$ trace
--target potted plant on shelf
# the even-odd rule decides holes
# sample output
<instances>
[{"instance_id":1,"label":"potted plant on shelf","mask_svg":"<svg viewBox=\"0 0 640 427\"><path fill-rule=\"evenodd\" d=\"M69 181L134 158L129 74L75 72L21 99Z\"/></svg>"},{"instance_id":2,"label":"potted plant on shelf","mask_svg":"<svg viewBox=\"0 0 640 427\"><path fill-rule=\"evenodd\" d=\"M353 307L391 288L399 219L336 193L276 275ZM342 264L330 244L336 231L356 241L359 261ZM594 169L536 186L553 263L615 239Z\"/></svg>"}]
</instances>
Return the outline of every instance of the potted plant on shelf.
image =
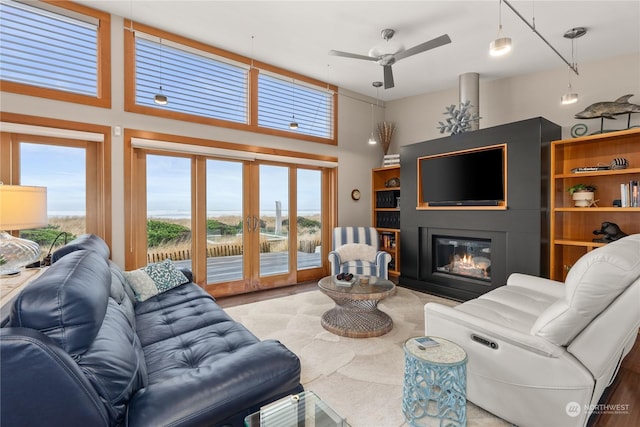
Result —
<instances>
[{"instance_id":1,"label":"potted plant on shelf","mask_svg":"<svg viewBox=\"0 0 640 427\"><path fill-rule=\"evenodd\" d=\"M574 205L577 207L588 207L593 205L595 201L594 193L596 189L596 186L591 184L584 184L580 183L572 186L566 190L571 194L574 201Z\"/></svg>"}]
</instances>

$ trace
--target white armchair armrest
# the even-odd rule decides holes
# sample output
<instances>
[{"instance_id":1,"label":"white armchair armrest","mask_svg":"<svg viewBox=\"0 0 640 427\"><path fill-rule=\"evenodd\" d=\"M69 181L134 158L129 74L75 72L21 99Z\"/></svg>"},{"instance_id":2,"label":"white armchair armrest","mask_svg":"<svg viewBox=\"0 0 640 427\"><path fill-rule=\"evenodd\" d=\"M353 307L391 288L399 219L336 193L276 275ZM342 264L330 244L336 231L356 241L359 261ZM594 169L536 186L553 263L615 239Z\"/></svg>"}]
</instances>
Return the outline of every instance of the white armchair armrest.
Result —
<instances>
[{"instance_id":1,"label":"white armchair armrest","mask_svg":"<svg viewBox=\"0 0 640 427\"><path fill-rule=\"evenodd\" d=\"M545 293L553 296L556 298L560 298L564 296L565 292L565 286L563 282L556 281L534 276L518 273L512 273L507 280L507 286L517 286Z\"/></svg>"},{"instance_id":2,"label":"white armchair armrest","mask_svg":"<svg viewBox=\"0 0 640 427\"><path fill-rule=\"evenodd\" d=\"M425 327L426 335L432 334L429 326L430 322L435 322L442 319L448 322L454 323L469 329L484 337L497 343L507 343L533 353L548 357L559 357L565 352L564 348L557 346L541 337L530 335L472 315L464 312L453 307L449 307L438 303L427 303L425 306Z\"/></svg>"}]
</instances>

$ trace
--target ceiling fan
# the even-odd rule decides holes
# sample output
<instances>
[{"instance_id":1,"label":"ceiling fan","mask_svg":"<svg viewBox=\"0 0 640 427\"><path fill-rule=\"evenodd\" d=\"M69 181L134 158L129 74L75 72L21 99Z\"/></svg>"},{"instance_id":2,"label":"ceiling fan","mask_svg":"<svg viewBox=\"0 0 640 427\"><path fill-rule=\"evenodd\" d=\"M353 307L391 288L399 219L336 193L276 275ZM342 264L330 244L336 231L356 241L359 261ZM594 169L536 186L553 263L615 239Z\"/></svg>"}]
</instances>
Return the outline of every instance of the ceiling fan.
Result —
<instances>
[{"instance_id":1,"label":"ceiling fan","mask_svg":"<svg viewBox=\"0 0 640 427\"><path fill-rule=\"evenodd\" d=\"M384 72L384 89L394 88L394 80L391 66L395 63L400 60L419 53L442 46L451 42L450 36L445 34L406 50L401 50L394 53L386 53L378 55L370 56L356 54L334 50L330 50L329 53L331 55L370 61L374 61L383 66ZM381 31L382 38L388 42L396 32L392 29L385 29Z\"/></svg>"}]
</instances>

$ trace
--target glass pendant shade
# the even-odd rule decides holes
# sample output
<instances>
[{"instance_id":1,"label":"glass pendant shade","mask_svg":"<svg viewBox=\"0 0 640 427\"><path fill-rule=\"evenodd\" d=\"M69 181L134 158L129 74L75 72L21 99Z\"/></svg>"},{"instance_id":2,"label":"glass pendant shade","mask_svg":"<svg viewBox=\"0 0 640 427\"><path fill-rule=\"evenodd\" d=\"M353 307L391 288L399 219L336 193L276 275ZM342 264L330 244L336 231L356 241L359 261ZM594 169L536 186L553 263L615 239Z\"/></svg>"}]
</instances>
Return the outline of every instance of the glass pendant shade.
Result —
<instances>
[{"instance_id":1,"label":"glass pendant shade","mask_svg":"<svg viewBox=\"0 0 640 427\"><path fill-rule=\"evenodd\" d=\"M160 105L166 105L168 104L168 100L167 96L162 93L162 87L160 87L160 92L154 96L154 103Z\"/></svg>"},{"instance_id":2,"label":"glass pendant shade","mask_svg":"<svg viewBox=\"0 0 640 427\"><path fill-rule=\"evenodd\" d=\"M576 93L567 93L561 96L561 103L564 105L575 104L578 100L578 94Z\"/></svg>"},{"instance_id":3,"label":"glass pendant shade","mask_svg":"<svg viewBox=\"0 0 640 427\"><path fill-rule=\"evenodd\" d=\"M503 37L493 40L490 44L490 56L501 56L511 51L511 38L507 37Z\"/></svg>"},{"instance_id":4,"label":"glass pendant shade","mask_svg":"<svg viewBox=\"0 0 640 427\"><path fill-rule=\"evenodd\" d=\"M47 205L46 188L40 187L9 185L0 185L0 230L17 230L36 228L47 226ZM0 275L17 274L23 266L38 260L40 253L39 245L32 241L15 237L3 231L0 234Z\"/></svg>"}]
</instances>

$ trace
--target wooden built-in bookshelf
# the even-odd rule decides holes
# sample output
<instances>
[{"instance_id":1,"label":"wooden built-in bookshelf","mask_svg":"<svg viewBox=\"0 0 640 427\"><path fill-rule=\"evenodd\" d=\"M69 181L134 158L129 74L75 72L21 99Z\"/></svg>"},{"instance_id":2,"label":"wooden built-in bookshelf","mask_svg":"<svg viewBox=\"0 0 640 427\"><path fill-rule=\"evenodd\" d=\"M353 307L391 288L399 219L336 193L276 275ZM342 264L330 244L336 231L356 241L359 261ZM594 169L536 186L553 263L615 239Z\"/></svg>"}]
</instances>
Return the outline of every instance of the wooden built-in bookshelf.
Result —
<instances>
[{"instance_id":1,"label":"wooden built-in bookshelf","mask_svg":"<svg viewBox=\"0 0 640 427\"><path fill-rule=\"evenodd\" d=\"M621 131L562 140L552 141L551 152L551 207L550 230L551 241L550 256L550 277L555 280L564 281L568 271L577 259L589 251L606 244L592 241L598 238L593 232L600 229L603 222L612 222L618 225L622 231L628 234L640 233L640 207L614 207L614 200L621 199L621 185L640 180L640 128ZM596 186L595 196L596 206L590 207L575 207L572 198L566 189L578 183ZM614 158L626 158L629 166L624 169L597 170L582 172L571 172L576 168L591 167L609 165Z\"/></svg>"},{"instance_id":2,"label":"wooden built-in bookshelf","mask_svg":"<svg viewBox=\"0 0 640 427\"><path fill-rule=\"evenodd\" d=\"M391 254L392 260L389 265L389 275L396 277L400 275L400 210L399 206L400 198L400 186L386 186L386 184L393 178L400 178L400 165L377 168L372 170L372 218L373 226L377 229L380 241L379 248Z\"/></svg>"}]
</instances>

